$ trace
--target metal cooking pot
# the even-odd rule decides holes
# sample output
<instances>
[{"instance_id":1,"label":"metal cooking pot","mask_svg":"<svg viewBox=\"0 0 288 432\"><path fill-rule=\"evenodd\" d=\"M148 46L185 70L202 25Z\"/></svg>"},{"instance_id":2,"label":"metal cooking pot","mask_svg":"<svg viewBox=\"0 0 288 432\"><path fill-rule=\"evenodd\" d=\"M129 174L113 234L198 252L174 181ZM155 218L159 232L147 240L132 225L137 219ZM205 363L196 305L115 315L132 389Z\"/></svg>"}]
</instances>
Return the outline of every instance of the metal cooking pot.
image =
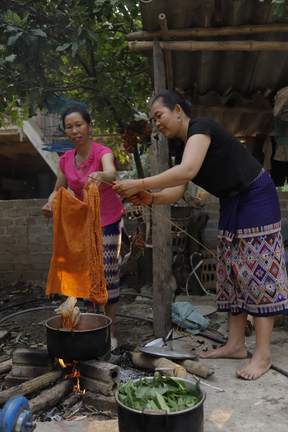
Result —
<instances>
[{"instance_id":1,"label":"metal cooking pot","mask_svg":"<svg viewBox=\"0 0 288 432\"><path fill-rule=\"evenodd\" d=\"M110 326L112 322L111 318L101 315L92 313L87 313L83 314L80 314L80 321L75 331L62 328L62 315L56 316L49 319L45 323L47 334L47 348L50 355L55 358L59 358L68 361L76 360L81 361L96 359L105 354L111 348Z\"/></svg>"},{"instance_id":2,"label":"metal cooking pot","mask_svg":"<svg viewBox=\"0 0 288 432\"><path fill-rule=\"evenodd\" d=\"M130 408L121 403L118 398L119 390L116 391L115 397L118 404L118 418L119 432L135 431L140 432L193 432L203 432L203 424L204 420L203 405L206 397L206 393L200 385L200 390L202 397L201 401L193 407L185 410L173 413L168 413L164 410L155 410L145 409L141 412ZM195 384L189 380L177 378L172 378L175 380L183 381L188 389L195 390ZM138 385L139 379L133 381L134 385ZM153 380L153 377L148 377L147 380Z\"/></svg>"}]
</instances>

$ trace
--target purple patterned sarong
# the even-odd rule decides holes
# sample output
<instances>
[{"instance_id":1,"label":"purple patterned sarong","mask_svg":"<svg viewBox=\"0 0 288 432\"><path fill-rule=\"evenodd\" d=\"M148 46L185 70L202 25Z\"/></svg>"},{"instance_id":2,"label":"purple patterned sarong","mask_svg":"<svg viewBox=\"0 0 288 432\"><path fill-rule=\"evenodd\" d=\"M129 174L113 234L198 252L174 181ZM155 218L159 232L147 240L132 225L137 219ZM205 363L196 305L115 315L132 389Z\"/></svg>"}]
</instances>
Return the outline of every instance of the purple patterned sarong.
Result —
<instances>
[{"instance_id":1,"label":"purple patterned sarong","mask_svg":"<svg viewBox=\"0 0 288 432\"><path fill-rule=\"evenodd\" d=\"M281 230L281 216L278 195L274 183L267 173L264 173L244 191L232 197L220 199L220 215L218 235L217 258L217 310L229 312L236 315L242 312L255 316L267 316L288 313L287 284L287 278L283 240Z\"/></svg>"},{"instance_id":2,"label":"purple patterned sarong","mask_svg":"<svg viewBox=\"0 0 288 432\"><path fill-rule=\"evenodd\" d=\"M120 220L112 224L102 227L103 253L103 266L106 285L107 290L108 294L108 300L107 304L112 304L118 302L120 297L120 279L118 261L120 252L121 242L121 218ZM88 299L83 299L85 307L94 304Z\"/></svg>"}]
</instances>

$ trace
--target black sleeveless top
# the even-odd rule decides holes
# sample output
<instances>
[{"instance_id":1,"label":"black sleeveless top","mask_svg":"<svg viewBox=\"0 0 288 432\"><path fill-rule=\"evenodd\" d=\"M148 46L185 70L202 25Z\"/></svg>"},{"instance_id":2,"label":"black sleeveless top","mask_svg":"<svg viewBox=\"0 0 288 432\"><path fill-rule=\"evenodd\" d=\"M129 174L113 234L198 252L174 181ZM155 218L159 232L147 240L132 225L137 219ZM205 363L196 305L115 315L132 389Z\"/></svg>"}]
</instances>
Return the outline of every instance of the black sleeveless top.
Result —
<instances>
[{"instance_id":1,"label":"black sleeveless top","mask_svg":"<svg viewBox=\"0 0 288 432\"><path fill-rule=\"evenodd\" d=\"M255 180L262 169L262 165L249 153L242 143L222 126L214 120L204 117L190 120L187 135L187 140L192 136L196 134L209 134L211 137L211 142L202 165L197 175L192 179L194 183L213 195L219 198L223 198L232 196L244 190ZM184 142L176 149L176 156L175 161L177 165L181 163L184 150Z\"/></svg>"}]
</instances>

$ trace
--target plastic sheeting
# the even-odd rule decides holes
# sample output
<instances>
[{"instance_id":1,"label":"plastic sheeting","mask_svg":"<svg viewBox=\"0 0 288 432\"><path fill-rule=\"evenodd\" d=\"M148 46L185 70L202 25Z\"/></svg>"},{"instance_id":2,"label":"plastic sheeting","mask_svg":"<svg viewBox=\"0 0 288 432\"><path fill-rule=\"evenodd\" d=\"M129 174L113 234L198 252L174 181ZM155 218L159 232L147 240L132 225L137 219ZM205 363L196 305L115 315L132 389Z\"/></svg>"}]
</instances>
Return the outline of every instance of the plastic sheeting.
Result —
<instances>
[{"instance_id":1,"label":"plastic sheeting","mask_svg":"<svg viewBox=\"0 0 288 432\"><path fill-rule=\"evenodd\" d=\"M185 332L193 334L201 331L205 331L211 323L207 319L200 314L194 306L187 302L176 302L171 305L172 318L172 322L182 328Z\"/></svg>"}]
</instances>

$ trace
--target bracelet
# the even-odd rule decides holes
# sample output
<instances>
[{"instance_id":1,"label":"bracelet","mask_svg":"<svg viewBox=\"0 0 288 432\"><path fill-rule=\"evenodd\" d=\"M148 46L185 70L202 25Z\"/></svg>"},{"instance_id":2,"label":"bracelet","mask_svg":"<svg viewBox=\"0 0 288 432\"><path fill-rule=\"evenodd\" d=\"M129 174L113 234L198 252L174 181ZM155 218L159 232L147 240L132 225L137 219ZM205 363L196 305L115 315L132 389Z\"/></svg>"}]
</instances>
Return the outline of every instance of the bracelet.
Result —
<instances>
[{"instance_id":1,"label":"bracelet","mask_svg":"<svg viewBox=\"0 0 288 432\"><path fill-rule=\"evenodd\" d=\"M143 190L145 191L144 179L142 177L142 182Z\"/></svg>"},{"instance_id":2,"label":"bracelet","mask_svg":"<svg viewBox=\"0 0 288 432\"><path fill-rule=\"evenodd\" d=\"M150 205L152 205L154 201L154 194L152 194L152 200Z\"/></svg>"}]
</instances>

